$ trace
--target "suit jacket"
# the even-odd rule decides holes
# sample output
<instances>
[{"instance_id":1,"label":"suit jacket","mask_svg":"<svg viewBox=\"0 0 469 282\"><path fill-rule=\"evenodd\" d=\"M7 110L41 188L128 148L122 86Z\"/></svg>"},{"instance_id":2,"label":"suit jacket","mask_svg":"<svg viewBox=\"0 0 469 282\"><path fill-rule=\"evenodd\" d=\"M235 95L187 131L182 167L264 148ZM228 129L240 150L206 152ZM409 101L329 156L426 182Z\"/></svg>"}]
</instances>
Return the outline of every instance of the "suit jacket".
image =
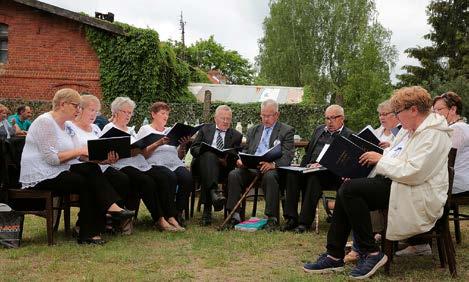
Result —
<instances>
[{"instance_id":1,"label":"suit jacket","mask_svg":"<svg viewBox=\"0 0 469 282\"><path fill-rule=\"evenodd\" d=\"M323 133L325 129L325 125L319 125L314 131L311 138L305 151L306 152L302 159L301 164L302 167L306 166L309 162L312 156L312 154L321 134ZM340 133L340 135L344 136L345 137L349 137L353 132L353 131L344 126Z\"/></svg>"},{"instance_id":2,"label":"suit jacket","mask_svg":"<svg viewBox=\"0 0 469 282\"><path fill-rule=\"evenodd\" d=\"M200 155L200 151L201 143L204 142L211 145L215 136L216 128L216 124L207 124L201 128L192 144L190 151L194 158L193 163ZM239 148L241 144L242 138L242 134L236 130L232 128L228 128L225 134L224 143L224 149L231 148ZM233 165L237 158L233 156L229 155L228 156L227 162L229 166Z\"/></svg>"},{"instance_id":3,"label":"suit jacket","mask_svg":"<svg viewBox=\"0 0 469 282\"><path fill-rule=\"evenodd\" d=\"M294 157L295 150L294 149L294 128L286 124L277 121L272 131L269 142L269 148L273 147L275 140L279 140L281 143L282 156L274 162L279 166L289 166ZM249 129L247 133L247 141L246 148L243 152L250 154L254 154L256 151L261 139L264 127L261 123Z\"/></svg>"}]
</instances>

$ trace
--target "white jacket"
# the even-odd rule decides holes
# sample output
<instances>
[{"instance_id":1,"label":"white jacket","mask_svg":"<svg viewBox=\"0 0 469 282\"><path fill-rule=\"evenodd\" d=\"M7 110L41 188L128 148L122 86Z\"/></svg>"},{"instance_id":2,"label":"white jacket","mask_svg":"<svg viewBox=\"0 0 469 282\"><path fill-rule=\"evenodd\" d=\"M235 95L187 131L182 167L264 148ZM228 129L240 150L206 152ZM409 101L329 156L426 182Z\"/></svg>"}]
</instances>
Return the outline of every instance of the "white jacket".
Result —
<instances>
[{"instance_id":1,"label":"white jacket","mask_svg":"<svg viewBox=\"0 0 469 282\"><path fill-rule=\"evenodd\" d=\"M447 198L448 183L447 157L451 147L450 130L444 117L431 113L409 138L398 157L393 157L385 154L376 165L376 173L392 179L389 203L388 218L386 237L391 240L401 240L429 231L442 215L444 206ZM392 144L399 144L406 132L400 132Z\"/></svg>"}]
</instances>

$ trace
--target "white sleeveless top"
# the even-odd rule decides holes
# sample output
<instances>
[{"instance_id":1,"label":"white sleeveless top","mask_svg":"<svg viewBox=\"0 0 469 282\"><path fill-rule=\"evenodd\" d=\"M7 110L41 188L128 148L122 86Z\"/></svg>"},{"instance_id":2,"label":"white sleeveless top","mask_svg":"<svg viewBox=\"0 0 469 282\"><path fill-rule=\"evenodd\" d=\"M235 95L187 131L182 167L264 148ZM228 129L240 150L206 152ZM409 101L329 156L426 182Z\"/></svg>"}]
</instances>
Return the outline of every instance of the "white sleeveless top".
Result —
<instances>
[{"instance_id":1,"label":"white sleeveless top","mask_svg":"<svg viewBox=\"0 0 469 282\"><path fill-rule=\"evenodd\" d=\"M453 189L452 193L456 194L469 191L469 125L464 122L457 122L449 126L453 129L451 137L452 141L452 146L457 148L457 152L455 162L455 172L453 185Z\"/></svg>"},{"instance_id":2,"label":"white sleeveless top","mask_svg":"<svg viewBox=\"0 0 469 282\"><path fill-rule=\"evenodd\" d=\"M177 147L165 144L158 147L147 160L148 164L159 166L163 166L173 171L179 167L184 166L184 162L178 157ZM171 128L167 126L164 131L159 131L155 129L149 124L141 127L136 138L140 139L146 136L151 133L160 134L164 134L168 133Z\"/></svg>"},{"instance_id":3,"label":"white sleeveless top","mask_svg":"<svg viewBox=\"0 0 469 282\"><path fill-rule=\"evenodd\" d=\"M67 121L66 124L67 126L71 127L75 134L72 138L76 148L80 148L86 146L87 146L87 141L90 140L98 139L101 134L101 131L99 127L95 124L91 124L92 128L93 129L89 132L82 129L70 121ZM103 172L108 168L111 166L109 165L99 165L101 169L102 173Z\"/></svg>"},{"instance_id":4,"label":"white sleeveless top","mask_svg":"<svg viewBox=\"0 0 469 282\"><path fill-rule=\"evenodd\" d=\"M112 164L111 166L116 169L119 170L127 166L130 166L136 168L141 171L147 171L151 169L151 167L142 154L139 154L133 157L119 159L116 163ZM135 142L137 139L137 135L135 132L134 127L126 127L128 128L127 133L131 134L131 143ZM114 127L118 128L111 122L112 123L109 123L103 128L102 133L103 134L105 133L113 127Z\"/></svg>"},{"instance_id":5,"label":"white sleeveless top","mask_svg":"<svg viewBox=\"0 0 469 282\"><path fill-rule=\"evenodd\" d=\"M54 178L64 171L69 170L71 164L77 162L77 159L72 159L65 163L60 163L58 156L59 152L70 150L75 148L72 138L75 133L68 125L63 131L53 118L50 111L41 115L33 121L26 137L25 144L22 154L21 162L20 179L23 189L34 186L44 180Z\"/></svg>"}]
</instances>

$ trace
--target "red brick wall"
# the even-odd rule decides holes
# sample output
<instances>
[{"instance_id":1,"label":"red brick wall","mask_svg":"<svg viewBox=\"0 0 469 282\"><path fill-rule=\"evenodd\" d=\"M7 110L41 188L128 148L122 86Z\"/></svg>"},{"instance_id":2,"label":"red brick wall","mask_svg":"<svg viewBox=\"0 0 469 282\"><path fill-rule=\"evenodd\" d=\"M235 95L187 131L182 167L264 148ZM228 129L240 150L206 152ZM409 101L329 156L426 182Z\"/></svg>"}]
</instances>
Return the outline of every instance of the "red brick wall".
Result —
<instances>
[{"instance_id":1,"label":"red brick wall","mask_svg":"<svg viewBox=\"0 0 469 282\"><path fill-rule=\"evenodd\" d=\"M99 78L99 60L86 39L84 25L80 23L6 0L0 0L0 23L8 24L8 60L6 64L0 64L0 98L21 98L29 100L50 100L59 88L69 87L78 90L79 92L86 91L101 97L101 88Z\"/></svg>"}]
</instances>

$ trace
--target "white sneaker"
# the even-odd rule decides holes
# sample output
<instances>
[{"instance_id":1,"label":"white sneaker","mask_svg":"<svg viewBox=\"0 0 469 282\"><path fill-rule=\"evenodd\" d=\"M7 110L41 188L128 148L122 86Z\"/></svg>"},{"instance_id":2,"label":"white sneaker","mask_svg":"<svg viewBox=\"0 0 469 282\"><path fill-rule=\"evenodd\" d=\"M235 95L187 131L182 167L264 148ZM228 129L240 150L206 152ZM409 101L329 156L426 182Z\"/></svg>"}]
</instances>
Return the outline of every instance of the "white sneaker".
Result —
<instances>
[{"instance_id":1,"label":"white sneaker","mask_svg":"<svg viewBox=\"0 0 469 282\"><path fill-rule=\"evenodd\" d=\"M395 253L396 256L427 256L432 255L432 251L430 245L428 244L420 244L422 245L409 246L406 248Z\"/></svg>"}]
</instances>

